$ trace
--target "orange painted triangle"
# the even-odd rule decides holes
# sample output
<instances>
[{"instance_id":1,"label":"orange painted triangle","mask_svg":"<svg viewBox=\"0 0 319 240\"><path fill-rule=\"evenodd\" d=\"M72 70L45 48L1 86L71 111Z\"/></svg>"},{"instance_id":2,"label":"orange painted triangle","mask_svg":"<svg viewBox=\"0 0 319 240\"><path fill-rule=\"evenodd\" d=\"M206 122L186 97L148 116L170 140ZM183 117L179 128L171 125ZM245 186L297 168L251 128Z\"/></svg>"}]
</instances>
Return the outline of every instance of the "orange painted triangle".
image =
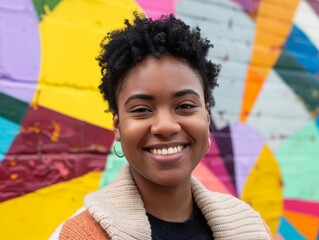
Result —
<instances>
[{"instance_id":1,"label":"orange painted triangle","mask_svg":"<svg viewBox=\"0 0 319 240\"><path fill-rule=\"evenodd\" d=\"M284 213L285 218L297 229L299 233L306 237L308 239L316 239L319 228L319 218L317 217L293 211L285 210Z\"/></svg>"},{"instance_id":2,"label":"orange painted triangle","mask_svg":"<svg viewBox=\"0 0 319 240\"><path fill-rule=\"evenodd\" d=\"M291 30L293 18L300 0L290 0L288 5L286 1L282 2L277 0L262 0L259 6L256 18L256 33L253 48L251 62L247 71L246 82L240 119L241 122L245 122L251 110L267 76L275 64L282 51L284 45Z\"/></svg>"}]
</instances>

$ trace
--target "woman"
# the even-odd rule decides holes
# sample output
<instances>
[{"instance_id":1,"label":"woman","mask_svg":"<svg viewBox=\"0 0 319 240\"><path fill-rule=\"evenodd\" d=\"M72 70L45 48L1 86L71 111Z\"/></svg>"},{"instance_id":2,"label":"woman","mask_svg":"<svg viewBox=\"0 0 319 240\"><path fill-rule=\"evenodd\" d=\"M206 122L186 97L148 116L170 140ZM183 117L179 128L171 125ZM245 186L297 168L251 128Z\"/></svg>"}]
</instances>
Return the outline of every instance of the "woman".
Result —
<instances>
[{"instance_id":1,"label":"woman","mask_svg":"<svg viewBox=\"0 0 319 240\"><path fill-rule=\"evenodd\" d=\"M271 235L259 215L243 202L231 196L210 192L190 175L210 146L209 135L210 109L214 104L212 94L219 71L219 66L206 59L208 51L212 46L209 41L201 37L199 28L193 29L172 15L153 21L135 13L135 18L133 26L126 20L126 28L109 33L101 44L102 50L98 59L102 72L102 83L99 88L113 115L113 124L116 141L120 142L129 164L109 186L85 197L85 207L59 227L51 239L207 239L270 239Z\"/></svg>"}]
</instances>

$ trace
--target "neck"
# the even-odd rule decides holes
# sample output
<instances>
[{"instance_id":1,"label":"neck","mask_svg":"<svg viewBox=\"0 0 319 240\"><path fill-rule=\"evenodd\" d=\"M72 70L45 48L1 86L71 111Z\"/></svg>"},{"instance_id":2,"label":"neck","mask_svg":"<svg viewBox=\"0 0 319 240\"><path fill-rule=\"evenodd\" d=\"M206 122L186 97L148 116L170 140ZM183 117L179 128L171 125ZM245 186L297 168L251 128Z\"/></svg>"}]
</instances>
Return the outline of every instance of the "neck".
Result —
<instances>
[{"instance_id":1,"label":"neck","mask_svg":"<svg viewBox=\"0 0 319 240\"><path fill-rule=\"evenodd\" d=\"M181 184L177 186L170 187L166 187L150 184L145 183L141 184L141 183L135 181L140 194L144 203L144 206L147 212L154 216L158 218L166 221L177 222L182 222L187 220L191 215L193 211L193 201L191 189L191 182L189 177L186 183Z\"/></svg>"}]
</instances>

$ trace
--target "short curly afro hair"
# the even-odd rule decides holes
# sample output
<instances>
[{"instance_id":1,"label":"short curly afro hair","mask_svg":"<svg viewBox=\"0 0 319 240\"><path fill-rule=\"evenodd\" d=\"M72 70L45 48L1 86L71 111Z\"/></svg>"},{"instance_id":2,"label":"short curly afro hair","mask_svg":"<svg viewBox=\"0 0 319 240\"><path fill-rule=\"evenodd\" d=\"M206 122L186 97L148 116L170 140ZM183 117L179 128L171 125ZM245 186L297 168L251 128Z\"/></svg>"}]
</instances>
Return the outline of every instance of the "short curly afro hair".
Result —
<instances>
[{"instance_id":1,"label":"short curly afro hair","mask_svg":"<svg viewBox=\"0 0 319 240\"><path fill-rule=\"evenodd\" d=\"M173 14L164 16L157 20L148 19L142 14L134 12L134 20L132 25L128 20L124 21L126 26L125 28L108 33L101 43L101 52L97 59L101 68L102 78L102 82L99 86L99 89L109 106L107 110L114 114L118 113L118 109L116 97L122 85L127 73L143 60L149 56L153 56L159 58L163 55L169 55L187 63L201 78L203 86L205 102L210 109L215 104L212 92L217 85L217 79L220 69L220 65L215 64L208 60L207 56L209 49L213 47L209 40L201 36L199 27L191 29L189 25L185 24L182 20L175 18Z\"/></svg>"}]
</instances>

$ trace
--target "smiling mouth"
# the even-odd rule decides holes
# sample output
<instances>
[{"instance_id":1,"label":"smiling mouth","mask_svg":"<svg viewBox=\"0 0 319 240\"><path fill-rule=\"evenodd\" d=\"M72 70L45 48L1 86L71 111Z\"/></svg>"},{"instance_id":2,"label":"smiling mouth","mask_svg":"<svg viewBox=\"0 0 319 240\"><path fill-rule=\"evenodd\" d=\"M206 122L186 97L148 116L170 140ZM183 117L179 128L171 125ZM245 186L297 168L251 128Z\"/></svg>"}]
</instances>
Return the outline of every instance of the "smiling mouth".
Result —
<instances>
[{"instance_id":1,"label":"smiling mouth","mask_svg":"<svg viewBox=\"0 0 319 240\"><path fill-rule=\"evenodd\" d=\"M155 155L169 155L176 154L182 151L187 145L180 145L178 146L166 148L153 148L145 149L149 152Z\"/></svg>"}]
</instances>

